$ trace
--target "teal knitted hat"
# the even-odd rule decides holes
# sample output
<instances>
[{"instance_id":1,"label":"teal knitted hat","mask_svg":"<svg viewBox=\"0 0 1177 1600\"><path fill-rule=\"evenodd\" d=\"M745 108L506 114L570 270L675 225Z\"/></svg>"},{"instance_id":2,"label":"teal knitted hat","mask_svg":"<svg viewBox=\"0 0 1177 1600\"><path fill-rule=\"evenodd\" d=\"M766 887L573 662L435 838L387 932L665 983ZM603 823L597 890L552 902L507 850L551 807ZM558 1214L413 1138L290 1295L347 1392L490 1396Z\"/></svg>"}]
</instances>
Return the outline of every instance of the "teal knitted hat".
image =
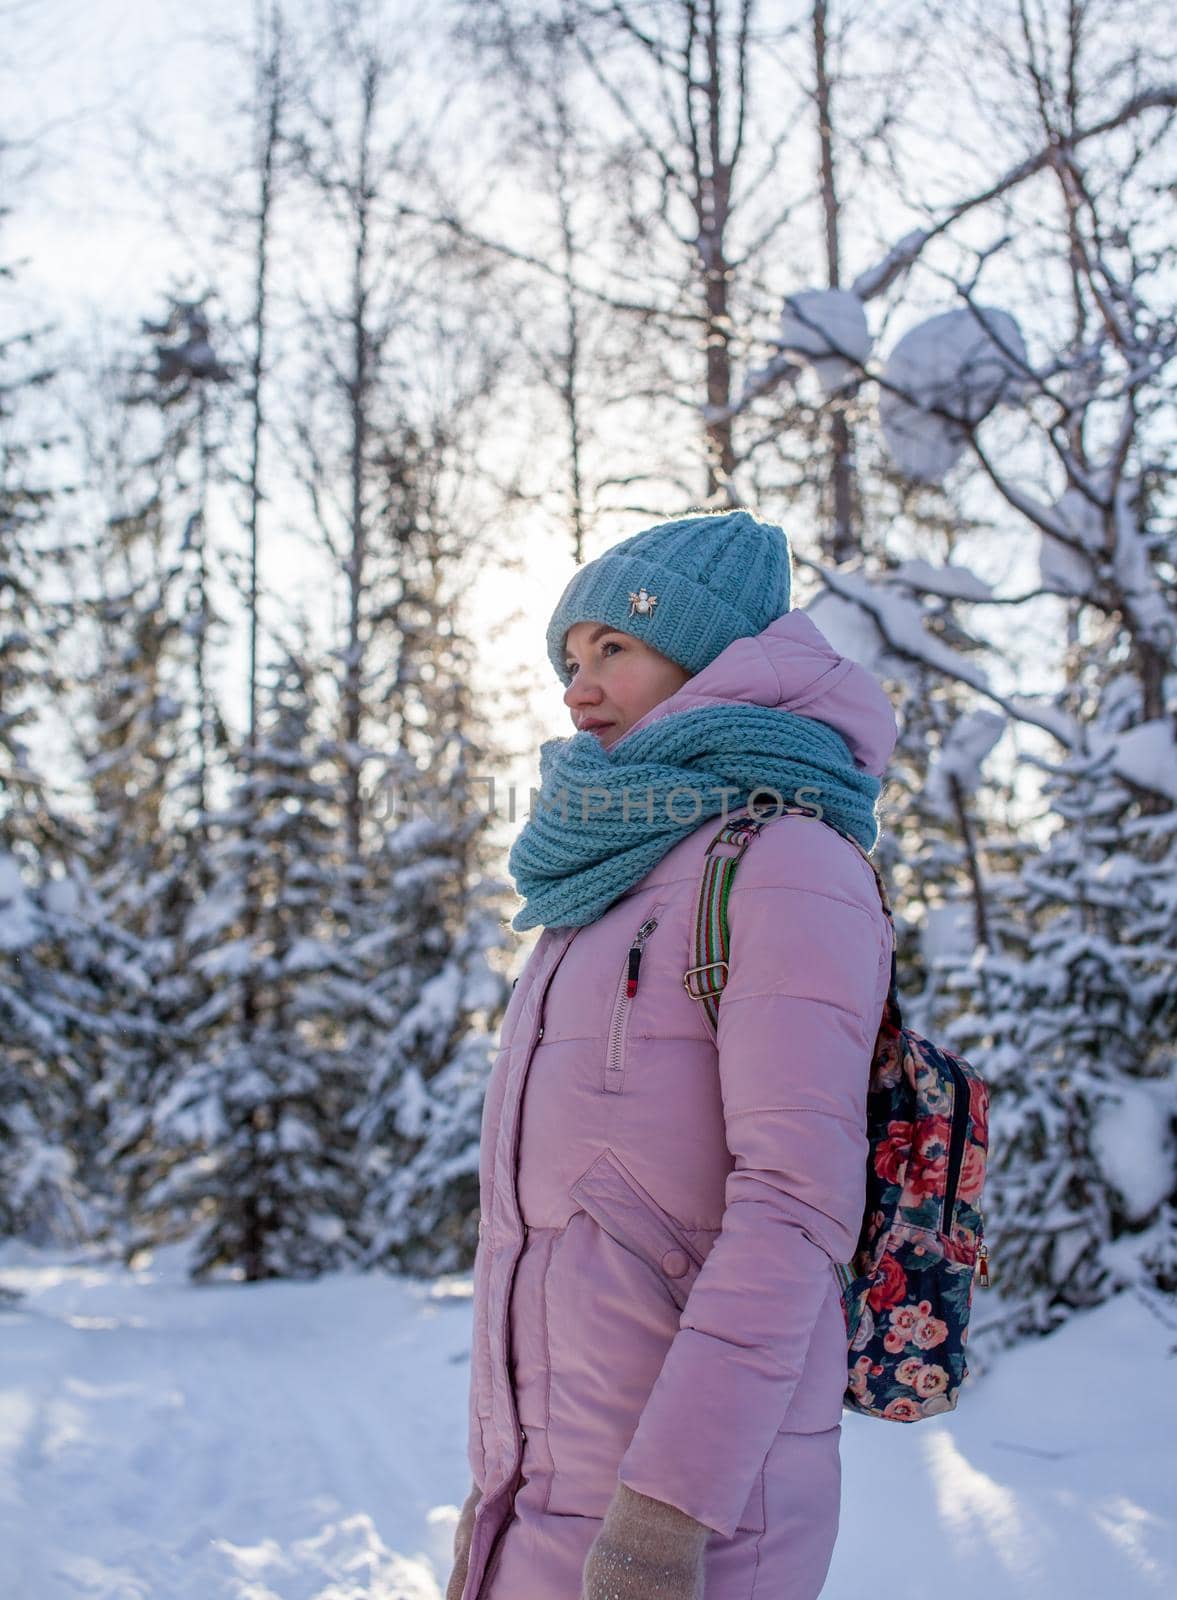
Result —
<instances>
[{"instance_id":1,"label":"teal knitted hat","mask_svg":"<svg viewBox=\"0 0 1177 1600\"><path fill-rule=\"evenodd\" d=\"M549 657L562 684L572 683L565 662L566 634L573 625L582 621L606 623L641 640L694 675L738 638L757 635L791 607L791 550L784 530L743 509L692 516L662 523L623 541L577 571L565 589L548 626L546 641Z\"/></svg>"}]
</instances>

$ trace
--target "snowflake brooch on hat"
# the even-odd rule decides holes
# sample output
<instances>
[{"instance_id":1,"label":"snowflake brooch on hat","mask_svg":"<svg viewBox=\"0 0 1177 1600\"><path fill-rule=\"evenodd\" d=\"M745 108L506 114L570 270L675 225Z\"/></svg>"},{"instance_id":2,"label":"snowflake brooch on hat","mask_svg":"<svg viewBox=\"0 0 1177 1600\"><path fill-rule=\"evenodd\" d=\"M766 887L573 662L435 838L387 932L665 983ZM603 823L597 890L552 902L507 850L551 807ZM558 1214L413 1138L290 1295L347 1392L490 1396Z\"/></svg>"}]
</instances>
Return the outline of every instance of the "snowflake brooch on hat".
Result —
<instances>
[{"instance_id":1,"label":"snowflake brooch on hat","mask_svg":"<svg viewBox=\"0 0 1177 1600\"><path fill-rule=\"evenodd\" d=\"M630 615L640 614L646 616L652 616L658 597L649 593L643 588L636 593L631 592L629 598L631 606Z\"/></svg>"}]
</instances>

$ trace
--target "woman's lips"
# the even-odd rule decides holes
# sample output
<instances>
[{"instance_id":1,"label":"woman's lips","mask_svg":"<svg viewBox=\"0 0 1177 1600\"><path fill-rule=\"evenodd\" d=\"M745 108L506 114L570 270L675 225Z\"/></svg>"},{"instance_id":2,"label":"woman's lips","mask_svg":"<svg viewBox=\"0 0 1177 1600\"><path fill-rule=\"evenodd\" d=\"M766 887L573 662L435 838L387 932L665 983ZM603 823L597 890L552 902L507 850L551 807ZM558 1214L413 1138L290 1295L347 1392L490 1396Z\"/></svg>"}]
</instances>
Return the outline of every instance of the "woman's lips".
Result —
<instances>
[{"instance_id":1,"label":"woman's lips","mask_svg":"<svg viewBox=\"0 0 1177 1600\"><path fill-rule=\"evenodd\" d=\"M597 732L612 726L612 723L593 720L589 720L580 725L579 731Z\"/></svg>"}]
</instances>

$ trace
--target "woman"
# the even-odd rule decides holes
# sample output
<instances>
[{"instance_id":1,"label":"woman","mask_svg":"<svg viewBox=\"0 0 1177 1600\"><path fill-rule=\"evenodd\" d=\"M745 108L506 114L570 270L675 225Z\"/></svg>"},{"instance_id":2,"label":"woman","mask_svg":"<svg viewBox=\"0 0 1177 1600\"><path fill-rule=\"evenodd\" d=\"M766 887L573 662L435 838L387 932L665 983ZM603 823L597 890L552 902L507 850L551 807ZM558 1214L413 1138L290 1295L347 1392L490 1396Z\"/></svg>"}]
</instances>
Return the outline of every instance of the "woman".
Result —
<instances>
[{"instance_id":1,"label":"woman","mask_svg":"<svg viewBox=\"0 0 1177 1600\"><path fill-rule=\"evenodd\" d=\"M550 622L546 645L578 732L541 748L541 802L515 841L509 862L525 904L513 926L545 928L515 986L487 1093L482 1126L480 1240L475 1263L469 1450L474 1483L459 1523L448 1600L812 1600L822 1589L838 1527L840 1408L847 1377L846 1336L834 1266L854 1253L865 1199L867 1075L890 976L891 934L868 862L820 813L873 848L880 777L895 743L896 721L881 686L790 606L792 558L784 532L743 510L666 522L620 544L574 574ZM716 1037L685 985L703 861L724 821L753 812L769 820L745 851L727 906L731 945Z\"/></svg>"}]
</instances>

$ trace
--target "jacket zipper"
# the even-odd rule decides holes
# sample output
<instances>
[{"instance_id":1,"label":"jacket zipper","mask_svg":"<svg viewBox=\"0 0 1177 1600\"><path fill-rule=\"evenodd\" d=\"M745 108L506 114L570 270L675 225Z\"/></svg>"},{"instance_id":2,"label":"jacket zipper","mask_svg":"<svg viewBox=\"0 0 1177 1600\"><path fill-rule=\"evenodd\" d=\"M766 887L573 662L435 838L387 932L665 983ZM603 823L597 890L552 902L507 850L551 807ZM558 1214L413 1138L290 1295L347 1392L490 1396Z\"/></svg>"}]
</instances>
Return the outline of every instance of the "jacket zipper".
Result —
<instances>
[{"instance_id":1,"label":"jacket zipper","mask_svg":"<svg viewBox=\"0 0 1177 1600\"><path fill-rule=\"evenodd\" d=\"M607 1064L607 1073L616 1073L621 1071L621 1049L629 1001L637 994L640 966L645 943L658 925L657 916L650 916L639 928L629 948L625 976L619 987L611 1023Z\"/></svg>"},{"instance_id":2,"label":"jacket zipper","mask_svg":"<svg viewBox=\"0 0 1177 1600\"><path fill-rule=\"evenodd\" d=\"M512 1264L503 1301L500 1325L501 1347L506 1354L508 1365L511 1357L509 1331L510 1305L519 1258L517 1253ZM568 936L545 977L536 1012L537 1023L542 1018L544 1005L555 974L580 929L576 929ZM518 1450L510 1492L512 1505L521 1480L522 1452L526 1437L516 1413L515 1422L518 1435L517 1446ZM517 1103L514 1110L515 1126L510 1157L513 1188L517 1171L520 1132L520 1109ZM485 1582L498 1540L505 1529L500 1527L487 1558L480 1585ZM528 1047L529 1053L533 1052L544 1031L541 1022L533 1034Z\"/></svg>"}]
</instances>

